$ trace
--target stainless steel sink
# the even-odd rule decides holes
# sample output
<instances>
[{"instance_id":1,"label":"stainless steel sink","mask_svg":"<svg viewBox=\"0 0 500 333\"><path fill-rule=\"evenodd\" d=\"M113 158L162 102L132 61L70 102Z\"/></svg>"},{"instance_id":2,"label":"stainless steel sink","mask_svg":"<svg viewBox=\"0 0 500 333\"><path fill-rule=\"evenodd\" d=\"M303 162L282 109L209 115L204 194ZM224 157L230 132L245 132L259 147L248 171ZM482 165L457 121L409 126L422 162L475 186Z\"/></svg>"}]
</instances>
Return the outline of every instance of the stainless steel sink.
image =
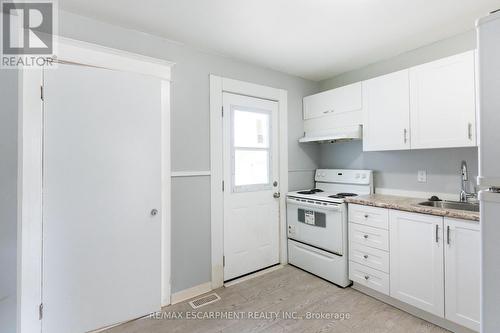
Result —
<instances>
[{"instance_id":1,"label":"stainless steel sink","mask_svg":"<svg viewBox=\"0 0 500 333\"><path fill-rule=\"evenodd\" d=\"M465 202L451 201L427 201L419 203L419 205L439 208L448 209L463 210L468 211L479 212L479 204L469 203Z\"/></svg>"}]
</instances>

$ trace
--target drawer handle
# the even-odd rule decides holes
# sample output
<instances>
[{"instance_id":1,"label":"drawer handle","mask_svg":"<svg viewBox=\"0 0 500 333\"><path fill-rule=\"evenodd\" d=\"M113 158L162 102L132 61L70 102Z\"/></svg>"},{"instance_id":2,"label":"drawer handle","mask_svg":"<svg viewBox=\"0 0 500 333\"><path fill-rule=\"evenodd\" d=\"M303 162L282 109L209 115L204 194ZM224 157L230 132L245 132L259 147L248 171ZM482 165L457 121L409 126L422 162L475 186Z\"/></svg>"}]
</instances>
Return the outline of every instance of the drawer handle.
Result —
<instances>
[{"instance_id":1,"label":"drawer handle","mask_svg":"<svg viewBox=\"0 0 500 333\"><path fill-rule=\"evenodd\" d=\"M370 278L368 277L370 276L366 275L364 276L365 280L368 280Z\"/></svg>"},{"instance_id":2,"label":"drawer handle","mask_svg":"<svg viewBox=\"0 0 500 333\"><path fill-rule=\"evenodd\" d=\"M363 237L366 239L368 239L369 236L365 234Z\"/></svg>"},{"instance_id":3,"label":"drawer handle","mask_svg":"<svg viewBox=\"0 0 500 333\"><path fill-rule=\"evenodd\" d=\"M363 259L368 259L368 255L365 254L363 257L365 258Z\"/></svg>"},{"instance_id":4,"label":"drawer handle","mask_svg":"<svg viewBox=\"0 0 500 333\"><path fill-rule=\"evenodd\" d=\"M368 218L369 216L370 215L366 214L365 213L364 218Z\"/></svg>"}]
</instances>

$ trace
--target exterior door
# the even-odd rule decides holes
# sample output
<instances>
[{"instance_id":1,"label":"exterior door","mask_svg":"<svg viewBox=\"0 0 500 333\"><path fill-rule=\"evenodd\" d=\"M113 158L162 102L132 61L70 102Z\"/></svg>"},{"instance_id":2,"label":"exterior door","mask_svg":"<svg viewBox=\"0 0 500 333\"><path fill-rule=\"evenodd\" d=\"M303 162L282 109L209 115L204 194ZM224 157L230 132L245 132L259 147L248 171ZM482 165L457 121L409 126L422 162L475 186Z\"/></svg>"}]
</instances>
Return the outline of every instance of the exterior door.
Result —
<instances>
[{"instance_id":1,"label":"exterior door","mask_svg":"<svg viewBox=\"0 0 500 333\"><path fill-rule=\"evenodd\" d=\"M279 263L279 177L278 106L277 102L223 92L223 138L224 192L224 280L226 281Z\"/></svg>"},{"instance_id":2,"label":"exterior door","mask_svg":"<svg viewBox=\"0 0 500 333\"><path fill-rule=\"evenodd\" d=\"M390 296L433 314L442 317L444 316L444 264L443 241L443 218L441 217L390 210L389 214L390 222Z\"/></svg>"},{"instance_id":3,"label":"exterior door","mask_svg":"<svg viewBox=\"0 0 500 333\"><path fill-rule=\"evenodd\" d=\"M43 244L43 308L42 331L48 333L86 332L142 316L160 309L161 291L161 211L153 212L161 207L161 80L150 77L91 67L59 64L57 68L44 71Z\"/></svg>"},{"instance_id":4,"label":"exterior door","mask_svg":"<svg viewBox=\"0 0 500 333\"><path fill-rule=\"evenodd\" d=\"M479 222L465 221L456 219L444 218L446 238L445 253L445 273L446 281L445 285L446 295L446 318L478 332L480 328L480 283L481 279L480 274L480 257L481 239Z\"/></svg>"}]
</instances>

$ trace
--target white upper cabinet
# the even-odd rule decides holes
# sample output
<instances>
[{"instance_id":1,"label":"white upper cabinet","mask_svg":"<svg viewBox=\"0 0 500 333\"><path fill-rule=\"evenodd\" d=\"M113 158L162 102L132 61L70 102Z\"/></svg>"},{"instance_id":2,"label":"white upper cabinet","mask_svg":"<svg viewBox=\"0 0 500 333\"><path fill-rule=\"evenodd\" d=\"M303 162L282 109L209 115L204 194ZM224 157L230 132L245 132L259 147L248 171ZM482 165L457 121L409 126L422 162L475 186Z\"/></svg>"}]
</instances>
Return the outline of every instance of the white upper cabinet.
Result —
<instances>
[{"instance_id":1,"label":"white upper cabinet","mask_svg":"<svg viewBox=\"0 0 500 333\"><path fill-rule=\"evenodd\" d=\"M480 325L480 247L480 224L456 219L444 218L446 240L445 251L446 318L468 328L479 331Z\"/></svg>"},{"instance_id":2,"label":"white upper cabinet","mask_svg":"<svg viewBox=\"0 0 500 333\"><path fill-rule=\"evenodd\" d=\"M390 210L389 214L390 228L390 296L440 317L444 317L444 271L443 234L443 221L442 217Z\"/></svg>"},{"instance_id":3,"label":"white upper cabinet","mask_svg":"<svg viewBox=\"0 0 500 333\"><path fill-rule=\"evenodd\" d=\"M360 82L323 92L303 98L303 114L305 120L347 112L359 110L362 108L362 93L361 82Z\"/></svg>"},{"instance_id":4,"label":"white upper cabinet","mask_svg":"<svg viewBox=\"0 0 500 333\"><path fill-rule=\"evenodd\" d=\"M369 151L396 150L406 149L410 149L410 136L409 75L409 70L408 69L371 79L363 82L363 116L364 120L363 133L363 151Z\"/></svg>"},{"instance_id":5,"label":"white upper cabinet","mask_svg":"<svg viewBox=\"0 0 500 333\"><path fill-rule=\"evenodd\" d=\"M415 67L410 69L410 104L411 126L411 148L415 149L424 148L444 148L449 147L476 146L475 119L475 75L474 50L442 59Z\"/></svg>"}]
</instances>

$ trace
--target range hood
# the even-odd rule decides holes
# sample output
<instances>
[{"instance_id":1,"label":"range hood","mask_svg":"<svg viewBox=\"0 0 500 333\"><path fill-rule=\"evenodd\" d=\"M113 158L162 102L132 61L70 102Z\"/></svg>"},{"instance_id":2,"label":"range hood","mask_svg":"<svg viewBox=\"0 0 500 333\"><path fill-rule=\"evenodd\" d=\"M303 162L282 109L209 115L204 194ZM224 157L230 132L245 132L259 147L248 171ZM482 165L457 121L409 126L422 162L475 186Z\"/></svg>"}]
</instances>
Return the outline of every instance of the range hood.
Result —
<instances>
[{"instance_id":1,"label":"range hood","mask_svg":"<svg viewBox=\"0 0 500 333\"><path fill-rule=\"evenodd\" d=\"M330 143L341 142L345 141L358 140L362 139L362 125L357 125L355 126L349 126L338 128L333 128L328 130L309 133L305 133L304 137L300 138L298 142L302 143L314 142L319 143Z\"/></svg>"}]
</instances>

